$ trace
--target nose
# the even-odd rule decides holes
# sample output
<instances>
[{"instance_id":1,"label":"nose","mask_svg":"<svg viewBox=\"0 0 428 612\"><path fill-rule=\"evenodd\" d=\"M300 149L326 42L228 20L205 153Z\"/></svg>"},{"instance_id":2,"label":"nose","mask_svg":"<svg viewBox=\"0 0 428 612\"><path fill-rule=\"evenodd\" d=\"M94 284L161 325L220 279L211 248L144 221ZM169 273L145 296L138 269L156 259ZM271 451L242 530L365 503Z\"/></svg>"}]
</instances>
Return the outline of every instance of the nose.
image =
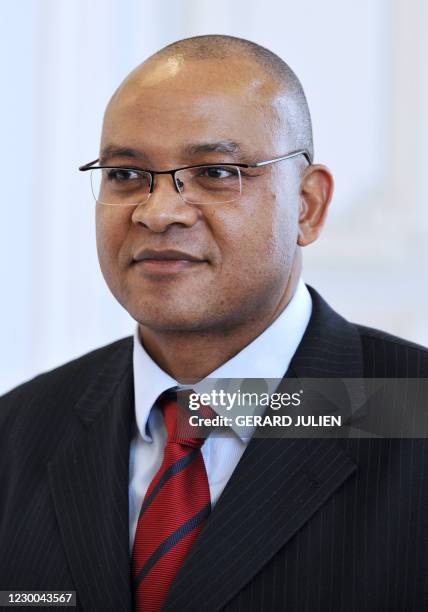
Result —
<instances>
[{"instance_id":1,"label":"nose","mask_svg":"<svg viewBox=\"0 0 428 612\"><path fill-rule=\"evenodd\" d=\"M140 224L156 233L160 233L164 232L172 225L177 224L186 227L192 227L198 220L200 216L200 212L197 207L186 204L177 191L171 175L155 175L153 191L147 201L140 204L134 209L132 216L132 221L136 224Z\"/></svg>"}]
</instances>

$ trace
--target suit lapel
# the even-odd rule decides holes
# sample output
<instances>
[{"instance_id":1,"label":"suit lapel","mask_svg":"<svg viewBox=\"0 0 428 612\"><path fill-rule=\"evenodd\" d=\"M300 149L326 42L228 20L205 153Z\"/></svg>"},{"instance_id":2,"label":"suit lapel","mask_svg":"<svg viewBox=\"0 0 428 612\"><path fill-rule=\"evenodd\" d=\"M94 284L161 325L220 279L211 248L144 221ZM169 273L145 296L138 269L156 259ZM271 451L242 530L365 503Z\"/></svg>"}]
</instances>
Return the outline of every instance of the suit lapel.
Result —
<instances>
[{"instance_id":1,"label":"suit lapel","mask_svg":"<svg viewBox=\"0 0 428 612\"><path fill-rule=\"evenodd\" d=\"M321 506L358 468L338 442L332 439L270 439L253 437L216 505L205 527L171 586L164 609L186 611L204 609L219 610L250 581L275 554L280 548L284 546ZM312 296L313 310L309 325L286 375L299 378L362 378L363 370L361 347L357 330L333 311L313 289L309 288Z\"/></svg>"},{"instance_id":2,"label":"suit lapel","mask_svg":"<svg viewBox=\"0 0 428 612\"><path fill-rule=\"evenodd\" d=\"M121 342L74 408L77 418L76 432L68 444L48 465L51 490L60 531L79 600L85 610L131 610L129 538L128 523L128 466L129 448L134 407L132 368L132 339L128 338Z\"/></svg>"}]
</instances>

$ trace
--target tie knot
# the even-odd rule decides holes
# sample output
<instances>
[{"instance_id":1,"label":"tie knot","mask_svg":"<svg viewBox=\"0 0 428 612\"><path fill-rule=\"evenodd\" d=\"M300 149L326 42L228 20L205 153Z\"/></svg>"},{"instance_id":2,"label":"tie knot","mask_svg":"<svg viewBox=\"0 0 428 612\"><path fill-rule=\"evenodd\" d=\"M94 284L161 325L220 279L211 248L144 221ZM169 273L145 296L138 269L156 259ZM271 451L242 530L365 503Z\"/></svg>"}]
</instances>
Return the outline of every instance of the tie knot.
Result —
<instances>
[{"instance_id":1,"label":"tie knot","mask_svg":"<svg viewBox=\"0 0 428 612\"><path fill-rule=\"evenodd\" d=\"M160 396L158 403L163 412L164 422L167 432L167 443L175 443L195 448L199 448L203 445L211 430L209 426L202 424L198 424L200 419L213 418L215 414L211 407L201 405L196 413L189 410L189 396L194 391L173 389L167 391Z\"/></svg>"}]
</instances>

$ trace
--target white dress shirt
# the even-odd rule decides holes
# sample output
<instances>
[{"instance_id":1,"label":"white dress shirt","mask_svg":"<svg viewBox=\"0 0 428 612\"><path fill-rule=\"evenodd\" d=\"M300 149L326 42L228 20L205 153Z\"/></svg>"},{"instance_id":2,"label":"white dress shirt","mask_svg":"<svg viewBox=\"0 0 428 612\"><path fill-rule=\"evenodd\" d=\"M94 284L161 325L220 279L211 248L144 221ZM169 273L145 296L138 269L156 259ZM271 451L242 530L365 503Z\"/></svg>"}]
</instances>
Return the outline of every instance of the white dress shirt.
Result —
<instances>
[{"instance_id":1,"label":"white dress shirt","mask_svg":"<svg viewBox=\"0 0 428 612\"><path fill-rule=\"evenodd\" d=\"M166 390L180 385L157 365L146 352L139 339L137 324L134 333L133 364L136 419L137 429L130 445L129 497L130 552L132 550L139 511L149 484L161 465L166 438L166 432L161 411L154 405L159 396ZM305 331L311 315L312 307L311 297L301 278L295 292L287 306L270 326L232 358L210 374L208 378L250 378L281 379L284 375ZM201 449L207 473L212 506L213 508L247 446L250 436L243 437L241 429L240 434L231 436L208 436Z\"/></svg>"}]
</instances>

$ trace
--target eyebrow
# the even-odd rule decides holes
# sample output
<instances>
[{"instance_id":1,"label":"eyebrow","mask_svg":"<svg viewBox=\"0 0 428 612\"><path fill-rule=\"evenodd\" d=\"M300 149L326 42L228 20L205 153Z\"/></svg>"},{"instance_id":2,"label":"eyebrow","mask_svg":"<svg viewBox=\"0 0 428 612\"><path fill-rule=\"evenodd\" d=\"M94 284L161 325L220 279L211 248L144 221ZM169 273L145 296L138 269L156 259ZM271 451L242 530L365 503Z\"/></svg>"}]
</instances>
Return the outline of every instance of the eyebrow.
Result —
<instances>
[{"instance_id":1,"label":"eyebrow","mask_svg":"<svg viewBox=\"0 0 428 612\"><path fill-rule=\"evenodd\" d=\"M199 143L189 144L184 147L184 151L187 155L191 156L196 155L202 153L208 153L215 152L228 154L232 154L240 153L242 149L240 144L231 140L227 139L225 140L217 141L213 142Z\"/></svg>"},{"instance_id":2,"label":"eyebrow","mask_svg":"<svg viewBox=\"0 0 428 612\"><path fill-rule=\"evenodd\" d=\"M110 159L114 157L124 157L137 159L146 157L143 152L127 147L121 147L114 145L109 145L101 150L99 159L100 163L105 163Z\"/></svg>"},{"instance_id":3,"label":"eyebrow","mask_svg":"<svg viewBox=\"0 0 428 612\"><path fill-rule=\"evenodd\" d=\"M229 139L219 141L195 143L191 143L184 146L183 152L186 156L191 157L205 153L222 153L232 155L242 154L242 148L240 144ZM111 144L101 150L99 160L102 165L110 159L115 157L147 160L147 156L143 151L127 147L122 147Z\"/></svg>"}]
</instances>

